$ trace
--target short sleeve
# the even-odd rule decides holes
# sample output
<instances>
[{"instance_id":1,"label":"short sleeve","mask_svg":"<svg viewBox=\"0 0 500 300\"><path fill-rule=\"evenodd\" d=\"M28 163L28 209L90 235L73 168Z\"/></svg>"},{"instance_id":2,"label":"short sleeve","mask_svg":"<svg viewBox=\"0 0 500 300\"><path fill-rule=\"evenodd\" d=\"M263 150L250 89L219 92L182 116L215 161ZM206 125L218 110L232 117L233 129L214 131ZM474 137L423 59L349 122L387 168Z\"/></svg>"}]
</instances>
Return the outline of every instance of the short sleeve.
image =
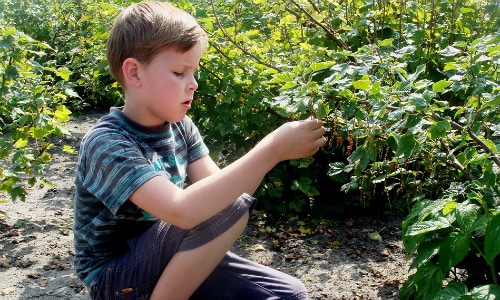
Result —
<instances>
[{"instance_id":1,"label":"short sleeve","mask_svg":"<svg viewBox=\"0 0 500 300\"><path fill-rule=\"evenodd\" d=\"M102 201L105 206L114 214L116 215L121 206L125 203L133 192L149 179L159 175L135 145L124 136L115 132L109 132L105 130L95 130L85 138L80 149L81 153L82 161L79 162L81 179L83 187L90 193Z\"/></svg>"},{"instance_id":2,"label":"short sleeve","mask_svg":"<svg viewBox=\"0 0 500 300\"><path fill-rule=\"evenodd\" d=\"M189 117L186 116L182 122L182 126L185 132L187 148L187 155L188 163L191 163L209 154L208 146L206 146L198 129Z\"/></svg>"}]
</instances>

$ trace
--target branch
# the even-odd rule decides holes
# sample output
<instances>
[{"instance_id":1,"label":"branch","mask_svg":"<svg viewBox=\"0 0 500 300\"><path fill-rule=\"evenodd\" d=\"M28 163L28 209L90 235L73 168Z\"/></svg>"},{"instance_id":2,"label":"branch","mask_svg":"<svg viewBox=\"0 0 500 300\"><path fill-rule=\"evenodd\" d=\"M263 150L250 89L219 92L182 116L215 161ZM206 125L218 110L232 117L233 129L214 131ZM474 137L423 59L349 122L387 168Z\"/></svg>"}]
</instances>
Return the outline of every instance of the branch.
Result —
<instances>
[{"instance_id":1,"label":"branch","mask_svg":"<svg viewBox=\"0 0 500 300\"><path fill-rule=\"evenodd\" d=\"M211 0L211 7L218 25L218 26L221 30L225 38L234 45L247 56L254 60L256 62L267 67L275 70L281 72L281 70L272 65L265 62L259 59L259 58L252 54L242 47L232 38L229 35L225 30L221 23L214 6L213 0Z\"/></svg>"},{"instance_id":2,"label":"branch","mask_svg":"<svg viewBox=\"0 0 500 300\"><path fill-rule=\"evenodd\" d=\"M312 0L308 0L308 1L313 8L317 13L321 13L321 12L316 5Z\"/></svg>"},{"instance_id":3,"label":"branch","mask_svg":"<svg viewBox=\"0 0 500 300\"><path fill-rule=\"evenodd\" d=\"M500 167L500 158L496 156L496 153L487 146L477 135L473 133L470 127L465 127L449 119L450 126L455 129L461 131L466 131L470 138L474 141L487 153L495 164ZM427 116L436 121L443 121L443 118L435 114L429 116L424 114L423 117ZM395 111L401 108L388 105L387 104L386 108L391 111ZM370 104L367 101L361 100L357 102L366 105ZM412 111L405 111L408 113L415 113Z\"/></svg>"},{"instance_id":4,"label":"branch","mask_svg":"<svg viewBox=\"0 0 500 300\"><path fill-rule=\"evenodd\" d=\"M442 139L440 140L442 148L448 152L447 156L450 161L451 166L452 166L459 170L471 181L473 181L477 179L460 163L451 150L449 150L447 146L444 143Z\"/></svg>"},{"instance_id":5,"label":"branch","mask_svg":"<svg viewBox=\"0 0 500 300\"><path fill-rule=\"evenodd\" d=\"M288 0L292 3L303 13L315 24L324 30L327 34L334 42L337 46L341 47L346 50L349 50L346 44L341 40L336 37L336 32L331 30L324 25L313 17L313 16L304 9L294 0Z\"/></svg>"},{"instance_id":6,"label":"branch","mask_svg":"<svg viewBox=\"0 0 500 300\"><path fill-rule=\"evenodd\" d=\"M455 129L462 131L466 131L473 141L474 140L488 155L489 153L490 157L495 164L500 167L500 159L496 156L495 152L488 147L477 135L473 133L470 127L465 127L451 120L449 121L450 125ZM434 114L434 115L430 117L436 120L441 121L444 119L443 118Z\"/></svg>"}]
</instances>

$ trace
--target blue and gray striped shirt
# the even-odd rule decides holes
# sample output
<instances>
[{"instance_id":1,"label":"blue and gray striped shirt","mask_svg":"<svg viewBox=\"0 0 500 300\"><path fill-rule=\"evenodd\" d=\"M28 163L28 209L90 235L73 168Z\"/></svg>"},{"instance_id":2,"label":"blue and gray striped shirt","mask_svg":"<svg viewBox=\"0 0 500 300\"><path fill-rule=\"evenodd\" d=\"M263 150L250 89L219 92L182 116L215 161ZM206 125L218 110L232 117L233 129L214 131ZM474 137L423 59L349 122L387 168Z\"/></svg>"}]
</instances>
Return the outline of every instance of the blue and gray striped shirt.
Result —
<instances>
[{"instance_id":1,"label":"blue and gray striped shirt","mask_svg":"<svg viewBox=\"0 0 500 300\"><path fill-rule=\"evenodd\" d=\"M87 133L81 142L75 183L76 191L74 208L75 216L74 233L75 253L75 268L78 276L89 286L95 285L99 273L109 260L128 249L126 241L140 234L152 226L157 219L139 208L128 199L133 192L145 182L155 176L164 176L182 189L185 183L187 165L209 154L208 150L202 139L198 130L188 117L177 123L170 123L157 127L144 127L132 121L119 108L112 108L109 114L102 118L91 131Z\"/></svg>"}]
</instances>

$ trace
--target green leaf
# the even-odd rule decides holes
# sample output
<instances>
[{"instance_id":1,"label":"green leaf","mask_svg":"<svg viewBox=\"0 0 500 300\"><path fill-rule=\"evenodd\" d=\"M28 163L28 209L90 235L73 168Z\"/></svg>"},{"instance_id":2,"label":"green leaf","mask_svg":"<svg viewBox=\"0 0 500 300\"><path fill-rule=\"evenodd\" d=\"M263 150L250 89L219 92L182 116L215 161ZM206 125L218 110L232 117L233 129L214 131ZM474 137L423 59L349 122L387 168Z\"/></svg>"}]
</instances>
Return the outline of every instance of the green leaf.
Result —
<instances>
[{"instance_id":1,"label":"green leaf","mask_svg":"<svg viewBox=\"0 0 500 300\"><path fill-rule=\"evenodd\" d=\"M365 91L369 91L371 87L371 81L369 80L360 80L356 81L353 81L352 83L354 87L354 88Z\"/></svg>"},{"instance_id":2,"label":"green leaf","mask_svg":"<svg viewBox=\"0 0 500 300\"><path fill-rule=\"evenodd\" d=\"M270 79L269 83L286 83L294 80L297 76L297 74L291 73L278 73L280 74L275 74L271 80Z\"/></svg>"},{"instance_id":3,"label":"green leaf","mask_svg":"<svg viewBox=\"0 0 500 300\"><path fill-rule=\"evenodd\" d=\"M447 46L446 48L438 52L443 56L450 57L451 57L461 53L462 52L458 49L451 46Z\"/></svg>"},{"instance_id":4,"label":"green leaf","mask_svg":"<svg viewBox=\"0 0 500 300\"><path fill-rule=\"evenodd\" d=\"M427 108L428 104L422 94L418 94L414 93L409 96L408 99L415 107L417 110L418 111L423 111Z\"/></svg>"},{"instance_id":5,"label":"green leaf","mask_svg":"<svg viewBox=\"0 0 500 300\"><path fill-rule=\"evenodd\" d=\"M450 225L447 219L443 217L438 217L436 220L432 220L419 222L414 224L409 227L407 234L410 236L415 236L424 234L429 232L434 231L445 228L448 228Z\"/></svg>"},{"instance_id":6,"label":"green leaf","mask_svg":"<svg viewBox=\"0 0 500 300\"><path fill-rule=\"evenodd\" d=\"M483 109L490 106L500 105L500 95L497 95L495 98L482 104L481 109Z\"/></svg>"},{"instance_id":7,"label":"green leaf","mask_svg":"<svg viewBox=\"0 0 500 300\"><path fill-rule=\"evenodd\" d=\"M27 192L22 186L16 186L10 190L10 195L12 200L15 201L18 199L23 202L24 202L26 198Z\"/></svg>"},{"instance_id":8,"label":"green leaf","mask_svg":"<svg viewBox=\"0 0 500 300\"><path fill-rule=\"evenodd\" d=\"M428 262L431 259L439 252L441 245L441 240L433 239L434 240L426 241L422 242L418 247L417 254L414 258L412 263L410 267L411 269L416 268L423 264ZM412 239L414 239L415 240L416 239L412 237Z\"/></svg>"},{"instance_id":9,"label":"green leaf","mask_svg":"<svg viewBox=\"0 0 500 300\"><path fill-rule=\"evenodd\" d=\"M398 147L398 143L396 138L394 134L391 134L387 137L386 142L390 147L393 151L397 151Z\"/></svg>"},{"instance_id":10,"label":"green leaf","mask_svg":"<svg viewBox=\"0 0 500 300\"><path fill-rule=\"evenodd\" d=\"M469 234L474 224L478 219L480 215L480 207L477 205L466 203L459 203L456 210L456 218L461 230L466 234Z\"/></svg>"},{"instance_id":11,"label":"green leaf","mask_svg":"<svg viewBox=\"0 0 500 300\"><path fill-rule=\"evenodd\" d=\"M457 203L453 201L450 201L443 207L442 212L445 216L454 211L455 211L456 207L457 207Z\"/></svg>"},{"instance_id":12,"label":"green leaf","mask_svg":"<svg viewBox=\"0 0 500 300\"><path fill-rule=\"evenodd\" d=\"M340 162L333 162L335 163L330 163L329 166L328 176L333 176L338 175L344 172L345 164L346 163Z\"/></svg>"},{"instance_id":13,"label":"green leaf","mask_svg":"<svg viewBox=\"0 0 500 300\"><path fill-rule=\"evenodd\" d=\"M410 282L415 290L414 299L417 300L425 300L434 299L435 295L439 292L442 287L442 282L446 276L444 274L438 266L432 263L428 263L418 268L416 273L412 276L412 280Z\"/></svg>"},{"instance_id":14,"label":"green leaf","mask_svg":"<svg viewBox=\"0 0 500 300\"><path fill-rule=\"evenodd\" d=\"M302 177L298 180L294 180L292 183L292 190L299 190L306 195L306 196L311 197L318 195L319 195L319 191L315 188L317 187L312 186L313 182L309 177Z\"/></svg>"},{"instance_id":15,"label":"green leaf","mask_svg":"<svg viewBox=\"0 0 500 300\"><path fill-rule=\"evenodd\" d=\"M447 284L446 288L445 288L438 292L434 299L432 300L460 300L462 296L467 294L468 293L468 289L466 285L460 282L452 281Z\"/></svg>"},{"instance_id":16,"label":"green leaf","mask_svg":"<svg viewBox=\"0 0 500 300\"><path fill-rule=\"evenodd\" d=\"M490 220L488 224L486 229L485 240L485 257L488 263L492 263L495 258L500 252L500 214L495 214Z\"/></svg>"},{"instance_id":17,"label":"green leaf","mask_svg":"<svg viewBox=\"0 0 500 300\"><path fill-rule=\"evenodd\" d=\"M20 139L18 140L17 140L15 144L14 143L15 147L16 148L25 148L28 144L28 139Z\"/></svg>"},{"instance_id":18,"label":"green leaf","mask_svg":"<svg viewBox=\"0 0 500 300\"><path fill-rule=\"evenodd\" d=\"M77 152L74 148L73 146L69 145L64 145L63 147L63 151L69 154L70 154L74 155L78 153Z\"/></svg>"},{"instance_id":19,"label":"green leaf","mask_svg":"<svg viewBox=\"0 0 500 300\"><path fill-rule=\"evenodd\" d=\"M472 289L470 293L473 299L476 300L492 300L500 298L500 286L495 284L491 284L487 285L477 286Z\"/></svg>"},{"instance_id":20,"label":"green leaf","mask_svg":"<svg viewBox=\"0 0 500 300\"><path fill-rule=\"evenodd\" d=\"M71 113L71 111L66 108L67 107L63 105L59 105L56 110L55 113L55 118L58 122L63 123L69 121L70 117L69 116Z\"/></svg>"},{"instance_id":21,"label":"green leaf","mask_svg":"<svg viewBox=\"0 0 500 300\"><path fill-rule=\"evenodd\" d=\"M416 140L414 135L411 131L407 131L399 140L398 144L398 148L396 152L396 156L398 157L402 155L405 159L409 158L413 154L416 149L418 145L418 141Z\"/></svg>"},{"instance_id":22,"label":"green leaf","mask_svg":"<svg viewBox=\"0 0 500 300\"><path fill-rule=\"evenodd\" d=\"M77 92L72 89L68 88L65 89L65 94L71 97L78 98L82 99L81 98L78 94Z\"/></svg>"},{"instance_id":23,"label":"green leaf","mask_svg":"<svg viewBox=\"0 0 500 300\"><path fill-rule=\"evenodd\" d=\"M377 41L378 46L381 47L385 47L392 46L392 44L394 40L393 38L388 38L390 39L381 40Z\"/></svg>"},{"instance_id":24,"label":"green leaf","mask_svg":"<svg viewBox=\"0 0 500 300\"><path fill-rule=\"evenodd\" d=\"M470 239L466 236L458 232L453 232L443 240L442 243L439 254L439 263L443 271L446 272L452 267L455 266L465 258L469 252L470 248Z\"/></svg>"},{"instance_id":25,"label":"green leaf","mask_svg":"<svg viewBox=\"0 0 500 300\"><path fill-rule=\"evenodd\" d=\"M378 232L374 231L376 232L369 233L369 238L373 240L380 241L382 241L383 240L381 236Z\"/></svg>"},{"instance_id":26,"label":"green leaf","mask_svg":"<svg viewBox=\"0 0 500 300\"><path fill-rule=\"evenodd\" d=\"M286 82L285 84L281 86L280 90L284 90L291 89L297 86L298 85L294 82L292 81L288 81L290 82Z\"/></svg>"},{"instance_id":27,"label":"green leaf","mask_svg":"<svg viewBox=\"0 0 500 300\"><path fill-rule=\"evenodd\" d=\"M62 67L56 70L56 75L62 78L62 79L67 81L72 74L72 71L70 70L66 67Z\"/></svg>"},{"instance_id":28,"label":"green leaf","mask_svg":"<svg viewBox=\"0 0 500 300\"><path fill-rule=\"evenodd\" d=\"M42 139L46 136L47 133L49 133L46 129L37 127L36 128L32 128L31 131L33 138L41 140Z\"/></svg>"},{"instance_id":29,"label":"green leaf","mask_svg":"<svg viewBox=\"0 0 500 300\"><path fill-rule=\"evenodd\" d=\"M352 164L357 165L358 165L361 170L363 170L367 167L369 162L370 162L370 157L367 152L367 150L365 146L360 146L350 155L348 159Z\"/></svg>"},{"instance_id":30,"label":"green leaf","mask_svg":"<svg viewBox=\"0 0 500 300\"><path fill-rule=\"evenodd\" d=\"M445 92L445 88L453 84L453 81L442 80L438 82L433 84L432 86L432 90L437 93L443 93Z\"/></svg>"},{"instance_id":31,"label":"green leaf","mask_svg":"<svg viewBox=\"0 0 500 300\"><path fill-rule=\"evenodd\" d=\"M434 124L429 128L429 133L430 131L431 138L435 139L445 137L447 133L451 128L451 126L449 120L445 119Z\"/></svg>"},{"instance_id":32,"label":"green leaf","mask_svg":"<svg viewBox=\"0 0 500 300\"><path fill-rule=\"evenodd\" d=\"M335 65L335 61L330 61L326 62L320 62L312 63L309 67L312 71L316 72L317 71L323 70L329 68L334 65Z\"/></svg>"}]
</instances>

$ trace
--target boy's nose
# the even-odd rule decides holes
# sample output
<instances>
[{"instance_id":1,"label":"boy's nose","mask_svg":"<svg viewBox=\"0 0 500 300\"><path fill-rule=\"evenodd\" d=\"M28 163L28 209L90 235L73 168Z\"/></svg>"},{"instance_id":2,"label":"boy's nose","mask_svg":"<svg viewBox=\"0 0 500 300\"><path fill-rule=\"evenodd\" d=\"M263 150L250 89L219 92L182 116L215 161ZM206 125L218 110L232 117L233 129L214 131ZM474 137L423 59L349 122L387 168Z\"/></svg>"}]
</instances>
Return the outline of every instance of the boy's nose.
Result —
<instances>
[{"instance_id":1,"label":"boy's nose","mask_svg":"<svg viewBox=\"0 0 500 300\"><path fill-rule=\"evenodd\" d=\"M198 84L196 80L196 78L195 80L193 76L193 79L189 86L189 90L192 91L193 91L197 90L198 86Z\"/></svg>"}]
</instances>

